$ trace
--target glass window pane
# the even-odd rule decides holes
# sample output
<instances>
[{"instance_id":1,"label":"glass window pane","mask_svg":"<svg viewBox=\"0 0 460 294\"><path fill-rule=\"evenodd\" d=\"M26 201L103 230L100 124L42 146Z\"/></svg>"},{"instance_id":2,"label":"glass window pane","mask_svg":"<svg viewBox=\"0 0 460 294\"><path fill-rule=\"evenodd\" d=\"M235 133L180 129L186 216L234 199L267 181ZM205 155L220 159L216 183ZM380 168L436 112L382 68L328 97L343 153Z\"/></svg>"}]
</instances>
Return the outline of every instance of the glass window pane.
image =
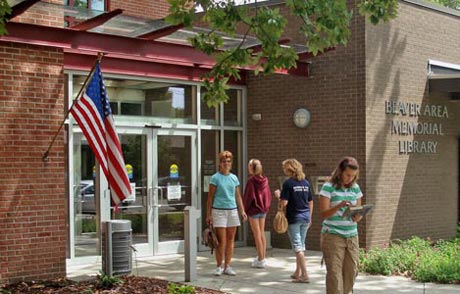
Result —
<instances>
[{"instance_id":1,"label":"glass window pane","mask_svg":"<svg viewBox=\"0 0 460 294\"><path fill-rule=\"evenodd\" d=\"M150 89L145 91L146 96L145 97L146 104L145 108L148 113L155 117L160 117L168 119L174 123L176 118L179 123L182 119L184 123L194 123L195 98L193 86L182 86L178 85L176 86L167 86Z\"/></svg>"},{"instance_id":2,"label":"glass window pane","mask_svg":"<svg viewBox=\"0 0 460 294\"><path fill-rule=\"evenodd\" d=\"M90 9L95 10L101 11L105 11L105 0L91 0L91 5Z\"/></svg>"},{"instance_id":3,"label":"glass window pane","mask_svg":"<svg viewBox=\"0 0 460 294\"><path fill-rule=\"evenodd\" d=\"M118 103L114 102L110 102L110 106L113 114L116 115L118 115L119 114Z\"/></svg>"},{"instance_id":4,"label":"glass window pane","mask_svg":"<svg viewBox=\"0 0 460 294\"><path fill-rule=\"evenodd\" d=\"M227 90L227 93L230 98L228 102L224 104L224 125L229 126L242 126L242 118L241 120L242 114L241 116L242 110L241 96L242 91L237 89L229 89L231 90Z\"/></svg>"},{"instance_id":5,"label":"glass window pane","mask_svg":"<svg viewBox=\"0 0 460 294\"><path fill-rule=\"evenodd\" d=\"M245 183L245 179L243 179L243 169L246 165L242 161L242 149L243 151L242 142L242 132L238 131L224 131L224 150L227 150L233 153L233 161L232 168L231 172L236 175L237 175L240 182L240 192L243 193L243 188ZM235 240L240 241L244 240L243 230L241 226L237 230L237 234Z\"/></svg>"},{"instance_id":6,"label":"glass window pane","mask_svg":"<svg viewBox=\"0 0 460 294\"><path fill-rule=\"evenodd\" d=\"M232 170L231 172L235 174L241 179L242 173L242 151L241 132L237 131L225 131L224 134L224 150L227 150L233 153L233 159Z\"/></svg>"},{"instance_id":7,"label":"glass window pane","mask_svg":"<svg viewBox=\"0 0 460 294\"><path fill-rule=\"evenodd\" d=\"M147 215L148 210L147 199L148 192L147 185L147 135L127 135L125 134L120 136L120 140L127 170L129 180L133 189L133 196L129 199L127 199L120 204L116 213L112 208L112 219L122 219L131 220L133 243L136 244L148 242L148 219Z\"/></svg>"},{"instance_id":8,"label":"glass window pane","mask_svg":"<svg viewBox=\"0 0 460 294\"><path fill-rule=\"evenodd\" d=\"M219 136L220 132L212 130L203 130L201 133L201 162L202 172L201 179L202 187L201 191L202 191L201 199L202 215L201 220L203 228L206 226L206 213L207 205L206 207L208 192L208 187L211 176L218 171L218 155L220 151L220 143Z\"/></svg>"},{"instance_id":9,"label":"glass window pane","mask_svg":"<svg viewBox=\"0 0 460 294\"><path fill-rule=\"evenodd\" d=\"M94 177L93 177L95 162L95 158L84 136L80 133L74 133L73 157L73 163L74 167L73 178L74 187L73 191L74 207L74 220L75 256L85 256L98 255L97 246L96 203L94 185Z\"/></svg>"},{"instance_id":10,"label":"glass window pane","mask_svg":"<svg viewBox=\"0 0 460 294\"><path fill-rule=\"evenodd\" d=\"M208 125L219 125L219 116L220 110L219 112L220 107L210 107L203 101L201 101L201 124ZM205 88L201 87L201 98L205 92Z\"/></svg>"},{"instance_id":11,"label":"glass window pane","mask_svg":"<svg viewBox=\"0 0 460 294\"><path fill-rule=\"evenodd\" d=\"M158 184L161 191L158 196L158 203L162 205L159 209L159 241L184 240L184 215L183 211L185 207L191 205L192 193L192 160L191 147L192 141L190 136L176 136L162 135L158 137Z\"/></svg>"},{"instance_id":12,"label":"glass window pane","mask_svg":"<svg viewBox=\"0 0 460 294\"><path fill-rule=\"evenodd\" d=\"M66 4L71 6L83 8L88 8L88 0L68 0L70 1L66 1Z\"/></svg>"},{"instance_id":13,"label":"glass window pane","mask_svg":"<svg viewBox=\"0 0 460 294\"><path fill-rule=\"evenodd\" d=\"M145 122L165 122L183 124L196 124L196 86L173 84L159 82L113 78L108 78L104 77L108 95L112 108L113 113L127 116L136 116L151 117ZM75 98L86 77L84 76L74 76L74 91L73 96ZM114 105L120 105L119 109Z\"/></svg>"},{"instance_id":14,"label":"glass window pane","mask_svg":"<svg viewBox=\"0 0 460 294\"><path fill-rule=\"evenodd\" d=\"M124 115L134 115L141 116L142 114L142 103L121 103L121 114ZM113 110L112 111L113 113Z\"/></svg>"}]
</instances>

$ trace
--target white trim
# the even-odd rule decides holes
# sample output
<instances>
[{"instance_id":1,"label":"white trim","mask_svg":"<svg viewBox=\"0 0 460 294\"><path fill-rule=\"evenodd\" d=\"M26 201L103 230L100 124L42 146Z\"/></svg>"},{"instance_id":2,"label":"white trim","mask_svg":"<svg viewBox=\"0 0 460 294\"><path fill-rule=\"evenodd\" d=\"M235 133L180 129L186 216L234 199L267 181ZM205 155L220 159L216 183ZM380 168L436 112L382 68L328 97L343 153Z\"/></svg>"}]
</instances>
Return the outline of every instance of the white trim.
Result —
<instances>
[{"instance_id":1,"label":"white trim","mask_svg":"<svg viewBox=\"0 0 460 294\"><path fill-rule=\"evenodd\" d=\"M460 16L460 12L452 8L444 6L440 4L439 5L422 0L402 0L402 2L404 2L418 6L433 10L442 13L458 17Z\"/></svg>"},{"instance_id":2,"label":"white trim","mask_svg":"<svg viewBox=\"0 0 460 294\"><path fill-rule=\"evenodd\" d=\"M456 64L439 61L430 59L428 61L429 66L430 65L431 65L443 67L456 70L460 70L460 64Z\"/></svg>"}]
</instances>

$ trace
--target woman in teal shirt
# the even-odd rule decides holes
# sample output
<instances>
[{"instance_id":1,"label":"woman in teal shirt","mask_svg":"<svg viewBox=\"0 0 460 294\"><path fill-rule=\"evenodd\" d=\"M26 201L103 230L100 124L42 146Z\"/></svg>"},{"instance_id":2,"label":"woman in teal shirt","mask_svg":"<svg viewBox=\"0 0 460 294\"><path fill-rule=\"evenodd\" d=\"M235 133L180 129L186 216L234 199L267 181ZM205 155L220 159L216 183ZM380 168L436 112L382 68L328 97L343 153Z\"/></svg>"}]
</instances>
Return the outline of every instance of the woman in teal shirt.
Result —
<instances>
[{"instance_id":1,"label":"woman in teal shirt","mask_svg":"<svg viewBox=\"0 0 460 294\"><path fill-rule=\"evenodd\" d=\"M229 275L237 275L231 266L231 261L233 253L235 236L237 228L240 224L238 212L238 206L242 217L246 221L247 216L244 210L241 194L239 189L240 185L239 181L236 175L230 173L232 166L232 161L233 157L230 151L224 151L219 154L219 171L211 177L210 182L207 203L207 215L206 220L208 224L212 223L215 229L219 244L215 254L217 266L213 274L219 277L222 273Z\"/></svg>"}]
</instances>

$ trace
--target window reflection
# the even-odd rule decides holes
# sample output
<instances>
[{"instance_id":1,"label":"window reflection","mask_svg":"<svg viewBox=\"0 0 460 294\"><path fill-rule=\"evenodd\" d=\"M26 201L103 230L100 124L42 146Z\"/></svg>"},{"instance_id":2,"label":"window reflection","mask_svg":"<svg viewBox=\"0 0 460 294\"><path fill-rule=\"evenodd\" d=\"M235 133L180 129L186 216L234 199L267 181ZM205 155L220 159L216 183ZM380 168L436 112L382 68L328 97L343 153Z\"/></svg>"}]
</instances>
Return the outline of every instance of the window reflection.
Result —
<instances>
[{"instance_id":1,"label":"window reflection","mask_svg":"<svg viewBox=\"0 0 460 294\"><path fill-rule=\"evenodd\" d=\"M154 118L154 121L184 124L196 124L196 86L147 81L110 78L104 78L112 110L115 115L134 116L144 116ZM85 76L76 76L74 79L74 90L73 97L76 97L78 91L83 83Z\"/></svg>"},{"instance_id":2,"label":"window reflection","mask_svg":"<svg viewBox=\"0 0 460 294\"><path fill-rule=\"evenodd\" d=\"M227 94L230 98L228 102L224 104L224 125L229 126L241 126L242 124L242 118L241 112L242 114L241 99L241 90L233 89L229 89L228 91L227 89Z\"/></svg>"}]
</instances>

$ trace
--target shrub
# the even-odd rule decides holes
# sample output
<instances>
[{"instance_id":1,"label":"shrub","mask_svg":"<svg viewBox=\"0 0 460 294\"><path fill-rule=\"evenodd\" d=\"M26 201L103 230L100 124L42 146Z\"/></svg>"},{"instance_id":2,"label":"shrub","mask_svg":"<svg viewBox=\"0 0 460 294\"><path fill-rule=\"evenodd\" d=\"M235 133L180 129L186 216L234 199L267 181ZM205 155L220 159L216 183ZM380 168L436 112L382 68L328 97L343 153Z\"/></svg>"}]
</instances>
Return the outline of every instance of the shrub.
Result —
<instances>
[{"instance_id":1,"label":"shrub","mask_svg":"<svg viewBox=\"0 0 460 294\"><path fill-rule=\"evenodd\" d=\"M361 250L360 257L360 270L373 274L381 274L385 275L398 274L404 274L409 275L413 269L419 253L429 249L430 245L429 241L417 237L413 237L412 239L405 241L395 240L390 243L388 247L375 247L367 251Z\"/></svg>"},{"instance_id":2,"label":"shrub","mask_svg":"<svg viewBox=\"0 0 460 294\"><path fill-rule=\"evenodd\" d=\"M433 248L433 250L428 251L421 255L419 261L419 265L414 270L414 278L421 282L455 283L460 283L460 241L457 239L450 242L440 240Z\"/></svg>"},{"instance_id":3,"label":"shrub","mask_svg":"<svg viewBox=\"0 0 460 294\"><path fill-rule=\"evenodd\" d=\"M180 286L174 283L169 283L168 286L168 294L193 294L195 293L195 289L193 286L185 285L180 285Z\"/></svg>"},{"instance_id":4,"label":"shrub","mask_svg":"<svg viewBox=\"0 0 460 294\"><path fill-rule=\"evenodd\" d=\"M403 241L399 240L392 241L387 247L376 247L366 251L360 249L360 270L368 273L388 275L395 274L403 274L422 282L455 283L460 283L460 252L460 237L449 241L440 240L433 244L429 240L425 240L418 237L412 237L411 239Z\"/></svg>"},{"instance_id":5,"label":"shrub","mask_svg":"<svg viewBox=\"0 0 460 294\"><path fill-rule=\"evenodd\" d=\"M118 284L120 284L123 282L121 278L115 276L111 276L103 273L102 272L97 276L98 282L98 287L101 288L105 289L109 289L113 287Z\"/></svg>"}]
</instances>

